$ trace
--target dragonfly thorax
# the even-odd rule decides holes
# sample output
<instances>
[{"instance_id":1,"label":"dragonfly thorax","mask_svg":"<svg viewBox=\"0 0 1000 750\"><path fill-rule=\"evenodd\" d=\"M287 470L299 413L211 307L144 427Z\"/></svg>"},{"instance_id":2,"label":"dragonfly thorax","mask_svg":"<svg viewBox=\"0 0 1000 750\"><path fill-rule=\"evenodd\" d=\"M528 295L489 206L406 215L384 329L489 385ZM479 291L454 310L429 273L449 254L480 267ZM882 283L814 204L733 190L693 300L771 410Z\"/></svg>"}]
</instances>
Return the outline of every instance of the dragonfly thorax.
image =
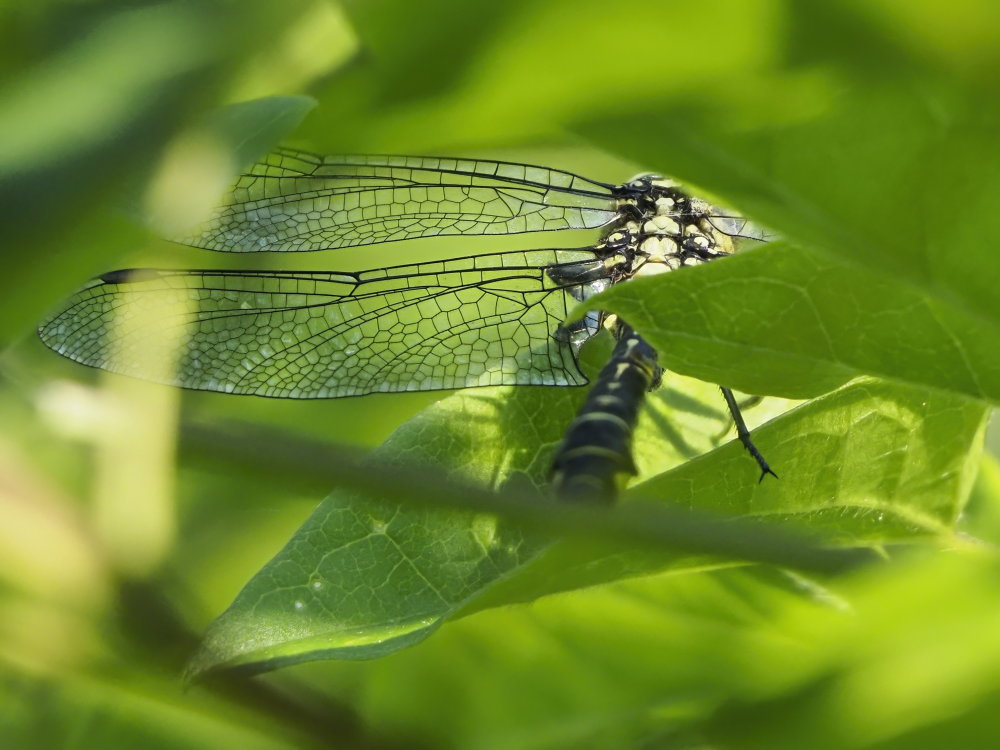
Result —
<instances>
[{"instance_id":1,"label":"dragonfly thorax","mask_svg":"<svg viewBox=\"0 0 1000 750\"><path fill-rule=\"evenodd\" d=\"M629 276L659 273L690 265L695 265L731 253L733 249L731 238L713 223L714 207L706 201L692 197L671 180L653 174L639 175L621 187L620 209L623 220L622 227L612 231L608 237L625 233L631 237L633 244L633 261Z\"/></svg>"},{"instance_id":2,"label":"dragonfly thorax","mask_svg":"<svg viewBox=\"0 0 1000 750\"><path fill-rule=\"evenodd\" d=\"M697 265L731 253L733 249L731 238L719 231L707 219L689 220L683 224L671 217L660 216L645 222L638 236L635 257L635 275L645 275L672 270L685 266Z\"/></svg>"}]
</instances>

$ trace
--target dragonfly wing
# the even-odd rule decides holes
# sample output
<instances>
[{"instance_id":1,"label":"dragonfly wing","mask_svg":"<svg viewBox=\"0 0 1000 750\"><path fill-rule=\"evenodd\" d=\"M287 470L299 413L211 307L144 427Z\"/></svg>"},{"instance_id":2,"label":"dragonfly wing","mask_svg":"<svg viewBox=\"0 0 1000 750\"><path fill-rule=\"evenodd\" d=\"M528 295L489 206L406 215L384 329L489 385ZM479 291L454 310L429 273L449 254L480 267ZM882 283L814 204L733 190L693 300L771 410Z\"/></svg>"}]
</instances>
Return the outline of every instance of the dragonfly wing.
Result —
<instances>
[{"instance_id":1,"label":"dragonfly wing","mask_svg":"<svg viewBox=\"0 0 1000 750\"><path fill-rule=\"evenodd\" d=\"M44 343L77 362L119 373L193 389L286 398L335 398L378 392L419 391L502 384L582 385L587 381L576 365L575 348L560 327L580 290L562 283L551 268L601 267L592 249L509 252L355 273L309 272L129 270L104 275L77 293L39 331Z\"/></svg>"},{"instance_id":2,"label":"dragonfly wing","mask_svg":"<svg viewBox=\"0 0 1000 750\"><path fill-rule=\"evenodd\" d=\"M311 251L373 244L413 238L444 235L500 235L549 230L597 228L606 225L617 216L612 187L559 170L505 162L448 158L355 155L325 157L289 149L276 151L241 175L220 209L195 235L177 239L185 244L223 252Z\"/></svg>"}]
</instances>

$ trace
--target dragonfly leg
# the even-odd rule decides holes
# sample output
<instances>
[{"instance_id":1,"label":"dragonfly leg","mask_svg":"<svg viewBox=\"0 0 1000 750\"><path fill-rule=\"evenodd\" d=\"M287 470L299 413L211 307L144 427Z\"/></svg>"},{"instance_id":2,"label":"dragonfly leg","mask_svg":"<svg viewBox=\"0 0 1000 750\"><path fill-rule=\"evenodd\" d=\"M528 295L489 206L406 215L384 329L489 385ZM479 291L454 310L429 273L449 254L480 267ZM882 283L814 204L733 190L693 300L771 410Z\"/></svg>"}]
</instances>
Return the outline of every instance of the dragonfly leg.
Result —
<instances>
[{"instance_id":1,"label":"dragonfly leg","mask_svg":"<svg viewBox=\"0 0 1000 750\"><path fill-rule=\"evenodd\" d=\"M763 401L764 396L754 395L737 402L740 412L753 408ZM713 439L714 444L718 444L728 435L730 431L736 424L731 415L725 426Z\"/></svg>"},{"instance_id":2,"label":"dragonfly leg","mask_svg":"<svg viewBox=\"0 0 1000 750\"><path fill-rule=\"evenodd\" d=\"M751 440L750 433L743 418L740 407L732 391L728 388L720 386L722 392L737 430L737 436L746 449L755 460L761 470L760 482L768 473L777 478L779 477L772 469Z\"/></svg>"}]
</instances>

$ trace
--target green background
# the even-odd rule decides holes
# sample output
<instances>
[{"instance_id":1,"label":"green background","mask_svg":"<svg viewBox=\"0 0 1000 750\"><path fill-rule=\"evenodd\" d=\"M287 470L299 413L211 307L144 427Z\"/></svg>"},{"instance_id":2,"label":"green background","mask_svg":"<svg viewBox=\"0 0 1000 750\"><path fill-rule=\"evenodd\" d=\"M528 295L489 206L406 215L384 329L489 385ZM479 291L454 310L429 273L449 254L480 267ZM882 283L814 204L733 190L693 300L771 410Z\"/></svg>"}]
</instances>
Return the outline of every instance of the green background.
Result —
<instances>
[{"instance_id":1,"label":"green background","mask_svg":"<svg viewBox=\"0 0 1000 750\"><path fill-rule=\"evenodd\" d=\"M201 2L38 2L7 5L0 31L0 220L4 229L0 327L0 740L11 747L314 748L995 748L999 742L1000 469L982 446L989 410L1000 399L1000 259L994 243L1000 229L1000 11L985 1L739 0L626 6L593 0ZM637 436L638 479L614 512L554 507L538 498L551 454L583 394L578 389L503 388L300 403L177 391L85 370L50 353L32 335L37 322L89 277L113 268L148 265L353 270L504 249L587 245L594 233L564 232L501 238L444 238L277 258L209 254L156 239L210 208L236 171L280 141L324 153L424 153L528 161L617 184L642 171L660 171L778 231L784 240L705 267L621 286L590 304L619 312L654 343L673 374L650 400ZM763 481L730 432L717 389L703 380L770 397L747 413L757 442L782 479ZM588 367L599 366L607 341L588 346ZM354 457L380 444L360 470Z\"/></svg>"}]
</instances>

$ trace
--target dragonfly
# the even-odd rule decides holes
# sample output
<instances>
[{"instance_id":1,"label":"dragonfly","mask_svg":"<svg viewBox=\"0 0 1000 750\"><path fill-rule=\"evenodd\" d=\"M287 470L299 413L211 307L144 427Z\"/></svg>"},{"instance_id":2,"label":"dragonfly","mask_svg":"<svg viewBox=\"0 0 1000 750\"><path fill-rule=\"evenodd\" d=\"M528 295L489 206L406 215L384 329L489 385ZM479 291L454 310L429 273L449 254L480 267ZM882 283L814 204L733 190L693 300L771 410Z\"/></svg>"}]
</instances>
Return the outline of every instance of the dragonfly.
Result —
<instances>
[{"instance_id":1,"label":"dragonfly","mask_svg":"<svg viewBox=\"0 0 1000 750\"><path fill-rule=\"evenodd\" d=\"M729 255L739 237L763 241L763 232L689 194L672 181L647 173L616 186L543 166L478 159L369 155L325 156L282 147L245 170L207 223L179 242L204 249L230 253L299 253L450 235L506 235L574 229L600 230L600 240L585 247L505 251L358 271L124 269L102 274L74 294L38 329L43 342L58 353L85 365L184 388L278 398L341 398L368 394L503 385L583 386L589 382L579 366L580 347L607 327L619 339L616 347L555 456L552 480L558 496L586 500L612 498L622 476L632 474L631 434L646 391L658 385L661 373L654 349L623 321L598 311L567 324L570 311L577 303L631 278L696 265ZM179 350L170 367L143 355L143 343L166 333L178 334ZM721 388L741 440L764 474L774 473L753 444L732 391Z\"/></svg>"}]
</instances>

